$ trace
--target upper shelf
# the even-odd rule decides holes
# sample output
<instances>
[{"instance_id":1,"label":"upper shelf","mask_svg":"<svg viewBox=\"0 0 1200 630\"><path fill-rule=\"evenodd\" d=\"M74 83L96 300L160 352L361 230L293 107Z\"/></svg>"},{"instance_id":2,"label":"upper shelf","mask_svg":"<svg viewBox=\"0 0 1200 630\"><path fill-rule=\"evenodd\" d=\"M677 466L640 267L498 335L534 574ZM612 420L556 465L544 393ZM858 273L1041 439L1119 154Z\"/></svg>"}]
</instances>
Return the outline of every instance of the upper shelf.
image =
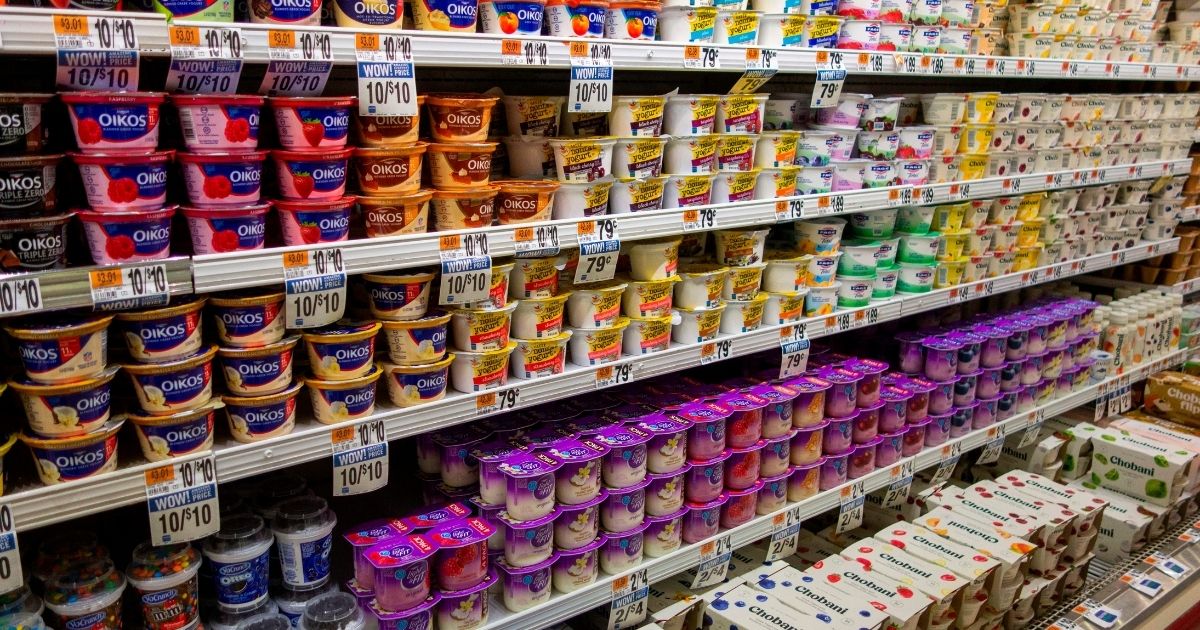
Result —
<instances>
[{"instance_id":1,"label":"upper shelf","mask_svg":"<svg viewBox=\"0 0 1200 630\"><path fill-rule=\"evenodd\" d=\"M1154 63L933 54L909 52L871 52L786 47L774 48L780 73L813 73L819 68L841 67L854 74L1028 78L1035 79L1097 79L1167 81L1200 79L1200 66ZM486 34L457 34L407 30L402 32L411 38L415 65L435 67L570 67L567 43L578 40L548 37L515 39ZM611 45L613 67L624 70L743 72L746 66L747 46L623 40L588 40ZM112 13L0 8L0 54L49 54L56 50L52 16L64 13L110 17ZM273 30L311 31L329 35L334 64L355 64L355 33L372 30L324 26L310 27L237 23L227 24L187 22L189 26L233 26L241 30L244 59L251 62L269 62L268 33ZM143 55L169 56L168 22L160 15L148 13L120 13L121 17L133 20ZM536 54L503 56L500 51L505 41L534 41L548 44ZM715 68L695 68L694 57L700 47L717 50ZM693 61L684 63L690 47Z\"/></svg>"}]
</instances>

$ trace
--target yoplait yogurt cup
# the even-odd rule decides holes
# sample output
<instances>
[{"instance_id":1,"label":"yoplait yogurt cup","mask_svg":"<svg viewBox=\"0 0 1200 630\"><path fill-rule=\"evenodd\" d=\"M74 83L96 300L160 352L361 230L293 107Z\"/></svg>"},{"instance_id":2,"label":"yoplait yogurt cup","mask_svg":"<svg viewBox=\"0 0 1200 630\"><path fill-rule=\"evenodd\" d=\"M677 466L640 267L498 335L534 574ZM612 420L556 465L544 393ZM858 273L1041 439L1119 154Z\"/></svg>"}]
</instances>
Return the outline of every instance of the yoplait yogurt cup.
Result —
<instances>
[{"instance_id":1,"label":"yoplait yogurt cup","mask_svg":"<svg viewBox=\"0 0 1200 630\"><path fill-rule=\"evenodd\" d=\"M147 415L169 415L182 411L199 407L211 399L212 389L212 360L217 351L217 346L211 345L192 355L171 361L153 364L124 364L125 371L130 375L141 410Z\"/></svg>"},{"instance_id":2,"label":"yoplait yogurt cup","mask_svg":"<svg viewBox=\"0 0 1200 630\"><path fill-rule=\"evenodd\" d=\"M275 202L283 235L284 244L289 246L344 241L349 238L350 217L355 201L355 197L341 197L322 200L280 200Z\"/></svg>"},{"instance_id":3,"label":"yoplait yogurt cup","mask_svg":"<svg viewBox=\"0 0 1200 630\"><path fill-rule=\"evenodd\" d=\"M251 293L216 295L209 298L208 305L213 316L218 338L223 345L238 347L255 347L276 343L283 339L285 332L284 322L282 317L284 294L280 293Z\"/></svg>"},{"instance_id":4,"label":"yoplait yogurt cup","mask_svg":"<svg viewBox=\"0 0 1200 630\"><path fill-rule=\"evenodd\" d=\"M157 208L165 203L168 178L168 167L174 155L173 150L130 154L110 152L76 153L69 154L78 167L89 205L97 210L108 211Z\"/></svg>"},{"instance_id":5,"label":"yoplait yogurt cup","mask_svg":"<svg viewBox=\"0 0 1200 630\"><path fill-rule=\"evenodd\" d=\"M273 111L280 143L283 148L299 151L322 151L345 148L350 127L351 111L358 99L351 97L273 97L267 100Z\"/></svg>"},{"instance_id":6,"label":"yoplait yogurt cup","mask_svg":"<svg viewBox=\"0 0 1200 630\"><path fill-rule=\"evenodd\" d=\"M158 144L160 114L159 107L164 100L164 94L149 92L140 93L68 92L60 96L67 107L76 140L82 152L104 152L111 151L142 152L155 149Z\"/></svg>"},{"instance_id":7,"label":"yoplait yogurt cup","mask_svg":"<svg viewBox=\"0 0 1200 630\"><path fill-rule=\"evenodd\" d=\"M212 448L214 433L214 418L216 410L224 406L221 401L209 401L200 407L165 416L145 416L131 413L127 419L134 425L139 444L145 457L152 462L162 461Z\"/></svg>"},{"instance_id":8,"label":"yoplait yogurt cup","mask_svg":"<svg viewBox=\"0 0 1200 630\"><path fill-rule=\"evenodd\" d=\"M223 347L218 352L227 389L233 394L239 396L259 396L277 393L288 388L292 383L294 349L300 337L293 336L272 344L249 348Z\"/></svg>"},{"instance_id":9,"label":"yoplait yogurt cup","mask_svg":"<svg viewBox=\"0 0 1200 630\"><path fill-rule=\"evenodd\" d=\"M193 250L198 255L262 249L265 243L267 213L272 206L271 202L240 206L203 208L190 206L181 208L189 228Z\"/></svg>"},{"instance_id":10,"label":"yoplait yogurt cup","mask_svg":"<svg viewBox=\"0 0 1200 630\"><path fill-rule=\"evenodd\" d=\"M39 479L46 486L82 479L115 469L117 464L117 432L124 423L124 417L112 418L99 429L85 435L58 439L39 438L22 433L17 437L29 447L35 463Z\"/></svg>"},{"instance_id":11,"label":"yoplait yogurt cup","mask_svg":"<svg viewBox=\"0 0 1200 630\"><path fill-rule=\"evenodd\" d=\"M189 201L197 206L244 205L257 203L261 196L262 165L267 152L250 150L238 152L216 153L201 153L179 152L178 157L183 173Z\"/></svg>"},{"instance_id":12,"label":"yoplait yogurt cup","mask_svg":"<svg viewBox=\"0 0 1200 630\"><path fill-rule=\"evenodd\" d=\"M7 383L19 396L31 429L38 437L55 438L71 437L89 433L103 426L110 418L111 398L111 382L119 368L109 367L94 377L71 383L57 384L42 384L23 379L12 380Z\"/></svg>"},{"instance_id":13,"label":"yoplait yogurt cup","mask_svg":"<svg viewBox=\"0 0 1200 630\"><path fill-rule=\"evenodd\" d=\"M249 95L221 95L172 95L171 100L177 110L183 132L184 146L191 151L224 151L253 149L257 148L262 105L265 100L263 96Z\"/></svg>"},{"instance_id":14,"label":"yoplait yogurt cup","mask_svg":"<svg viewBox=\"0 0 1200 630\"><path fill-rule=\"evenodd\" d=\"M94 212L90 211L81 211L77 213L84 225L85 233L93 261L97 264L110 264L164 259L170 255L170 249L172 218L176 210L176 206L169 206L159 209Z\"/></svg>"}]
</instances>

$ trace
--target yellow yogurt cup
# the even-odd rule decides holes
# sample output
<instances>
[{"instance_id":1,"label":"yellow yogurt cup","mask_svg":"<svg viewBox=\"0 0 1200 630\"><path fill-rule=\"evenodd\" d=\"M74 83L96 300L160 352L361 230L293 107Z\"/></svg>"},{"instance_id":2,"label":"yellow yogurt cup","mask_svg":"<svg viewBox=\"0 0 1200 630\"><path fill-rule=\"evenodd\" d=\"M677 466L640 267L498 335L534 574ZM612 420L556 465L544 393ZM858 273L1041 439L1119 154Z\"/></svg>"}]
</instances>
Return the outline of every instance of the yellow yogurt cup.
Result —
<instances>
[{"instance_id":1,"label":"yellow yogurt cup","mask_svg":"<svg viewBox=\"0 0 1200 630\"><path fill-rule=\"evenodd\" d=\"M418 320L402 321L382 321L382 330L388 346L388 355L391 362L399 366L424 365L441 360L447 352L448 325L451 318L450 313L433 312Z\"/></svg>"},{"instance_id":2,"label":"yellow yogurt cup","mask_svg":"<svg viewBox=\"0 0 1200 630\"><path fill-rule=\"evenodd\" d=\"M457 391L470 394L496 389L506 384L508 377L508 366L511 354L516 349L516 342L510 341L505 346L495 349L479 351L456 351L451 367L451 386Z\"/></svg>"},{"instance_id":3,"label":"yellow yogurt cup","mask_svg":"<svg viewBox=\"0 0 1200 630\"><path fill-rule=\"evenodd\" d=\"M358 420L367 417L374 411L376 396L376 383L382 374L382 370L372 363L370 371L353 379L343 380L328 380L313 378L303 378L309 392L314 414L318 422L325 424L334 424Z\"/></svg>"},{"instance_id":4,"label":"yellow yogurt cup","mask_svg":"<svg viewBox=\"0 0 1200 630\"><path fill-rule=\"evenodd\" d=\"M572 364L583 366L596 366L610 363L619 359L622 353L622 343L623 333L630 321L626 318L618 318L612 325L596 328L575 328L569 329L572 335L568 343L569 357Z\"/></svg>"},{"instance_id":5,"label":"yellow yogurt cup","mask_svg":"<svg viewBox=\"0 0 1200 630\"><path fill-rule=\"evenodd\" d=\"M516 347L511 356L509 364L512 376L518 379L533 379L562 373L565 367L567 354L567 345L572 335L571 330L565 330L554 336L537 339L515 339Z\"/></svg>"}]
</instances>

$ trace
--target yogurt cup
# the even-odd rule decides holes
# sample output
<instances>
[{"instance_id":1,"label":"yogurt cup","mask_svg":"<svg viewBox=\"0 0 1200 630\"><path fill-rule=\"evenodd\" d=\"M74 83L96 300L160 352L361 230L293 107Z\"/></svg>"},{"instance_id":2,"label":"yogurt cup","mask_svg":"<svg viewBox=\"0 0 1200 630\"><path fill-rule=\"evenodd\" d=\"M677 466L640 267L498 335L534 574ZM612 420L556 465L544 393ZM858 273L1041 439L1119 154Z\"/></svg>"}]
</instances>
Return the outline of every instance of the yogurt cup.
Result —
<instances>
[{"instance_id":1,"label":"yogurt cup","mask_svg":"<svg viewBox=\"0 0 1200 630\"><path fill-rule=\"evenodd\" d=\"M324 151L344 148L347 142L351 116L350 111L357 99L353 97L273 97L267 100L273 112L281 148L298 151Z\"/></svg>"},{"instance_id":2,"label":"yogurt cup","mask_svg":"<svg viewBox=\"0 0 1200 630\"><path fill-rule=\"evenodd\" d=\"M482 351L499 349L508 346L512 313L517 307L517 302L512 302L503 308L495 309L462 308L450 310L452 338L456 349L462 351Z\"/></svg>"},{"instance_id":3,"label":"yogurt cup","mask_svg":"<svg viewBox=\"0 0 1200 630\"><path fill-rule=\"evenodd\" d=\"M200 311L205 302L203 298L163 307L128 313L117 314L130 355L137 361L145 363L155 363L171 361L193 354L201 348L202 342Z\"/></svg>"},{"instance_id":4,"label":"yogurt cup","mask_svg":"<svg viewBox=\"0 0 1200 630\"><path fill-rule=\"evenodd\" d=\"M501 559L496 562L503 585L502 603L509 611L518 612L540 605L549 600L552 586L552 568L557 560L557 553L552 553L548 558L538 563L524 567L515 567Z\"/></svg>"},{"instance_id":5,"label":"yogurt cup","mask_svg":"<svg viewBox=\"0 0 1200 630\"><path fill-rule=\"evenodd\" d=\"M330 573L329 558L332 548L332 532L338 520L323 498L310 495L291 498L278 504L271 526L280 563L281 576L284 583L302 587L326 581ZM383 589L383 584L376 582L377 596Z\"/></svg>"},{"instance_id":6,"label":"yogurt cup","mask_svg":"<svg viewBox=\"0 0 1200 630\"><path fill-rule=\"evenodd\" d=\"M165 99L163 93L147 92L71 92L60 95L66 105L77 144L84 153L111 151L145 152L154 150L158 144L160 112L159 107Z\"/></svg>"},{"instance_id":7,"label":"yogurt cup","mask_svg":"<svg viewBox=\"0 0 1200 630\"><path fill-rule=\"evenodd\" d=\"M114 367L105 370L94 377L75 382L58 384L42 384L27 380L13 380L8 382L8 386L18 393L30 427L36 435L49 438L61 438L87 434L102 427L110 418L111 382L118 369Z\"/></svg>"},{"instance_id":8,"label":"yogurt cup","mask_svg":"<svg viewBox=\"0 0 1200 630\"><path fill-rule=\"evenodd\" d=\"M457 627L478 628L486 625L489 617L488 590L497 583L496 571L490 571L483 581L476 585L459 591L445 591L440 593L441 598L437 600L437 627ZM381 629L385 625L380 624Z\"/></svg>"},{"instance_id":9,"label":"yogurt cup","mask_svg":"<svg viewBox=\"0 0 1200 630\"><path fill-rule=\"evenodd\" d=\"M434 187L440 191L470 191L489 186L492 167L492 156L498 144L494 142L478 142L468 143L456 142L454 143L436 143L428 145L428 157L430 177ZM411 183L410 186L420 185L418 180Z\"/></svg>"},{"instance_id":10,"label":"yogurt cup","mask_svg":"<svg viewBox=\"0 0 1200 630\"><path fill-rule=\"evenodd\" d=\"M438 549L435 543L424 535L414 534L387 538L364 551L364 557L372 567L375 605L381 609L398 611L411 609L422 604L430 594L431 583L430 558Z\"/></svg>"},{"instance_id":11,"label":"yogurt cup","mask_svg":"<svg viewBox=\"0 0 1200 630\"><path fill-rule=\"evenodd\" d=\"M663 209L708 205L711 201L712 188L715 175L711 174L698 174L694 175L669 175L663 193Z\"/></svg>"},{"instance_id":12,"label":"yogurt cup","mask_svg":"<svg viewBox=\"0 0 1200 630\"><path fill-rule=\"evenodd\" d=\"M295 422L295 398L303 384L298 381L279 392L246 397L236 396L222 396L229 422L230 432L236 442L249 443L276 436L288 434L293 430Z\"/></svg>"},{"instance_id":13,"label":"yogurt cup","mask_svg":"<svg viewBox=\"0 0 1200 630\"><path fill-rule=\"evenodd\" d=\"M761 288L763 270L767 267L765 263L759 263L741 267L732 268L730 274L726 277L726 281L722 291L722 297L726 300L751 300L757 295Z\"/></svg>"},{"instance_id":14,"label":"yogurt cup","mask_svg":"<svg viewBox=\"0 0 1200 630\"><path fill-rule=\"evenodd\" d=\"M388 346L389 357L392 362L401 366L425 364L441 360L446 352L447 333L450 314L435 312L416 320L400 321L383 321L382 326Z\"/></svg>"},{"instance_id":15,"label":"yogurt cup","mask_svg":"<svg viewBox=\"0 0 1200 630\"><path fill-rule=\"evenodd\" d=\"M373 370L374 349L376 336L382 325L378 322L357 324L336 324L304 333L303 337L311 369L317 378L331 380L347 380L360 377Z\"/></svg>"},{"instance_id":16,"label":"yogurt cup","mask_svg":"<svg viewBox=\"0 0 1200 630\"><path fill-rule=\"evenodd\" d=\"M218 339L222 345L236 347L249 347L267 345L281 341L285 333L284 323L282 318L284 293L211 295L208 302L209 310L213 311Z\"/></svg>"},{"instance_id":17,"label":"yogurt cup","mask_svg":"<svg viewBox=\"0 0 1200 630\"><path fill-rule=\"evenodd\" d=\"M451 367L451 385L457 392L472 393L494 389L507 384L509 358L516 347L516 343L511 341L502 348L478 351L457 351Z\"/></svg>"},{"instance_id":18,"label":"yogurt cup","mask_svg":"<svg viewBox=\"0 0 1200 630\"><path fill-rule=\"evenodd\" d=\"M114 568L110 560L103 559L74 567L51 578L46 584L45 603L55 624L64 627L117 627L121 625L121 597L126 585L125 577Z\"/></svg>"},{"instance_id":19,"label":"yogurt cup","mask_svg":"<svg viewBox=\"0 0 1200 630\"><path fill-rule=\"evenodd\" d=\"M659 39L663 41L701 43L712 43L714 36L715 24L719 14L716 9L710 6L664 6L660 14L660 23L658 27Z\"/></svg>"},{"instance_id":20,"label":"yogurt cup","mask_svg":"<svg viewBox=\"0 0 1200 630\"><path fill-rule=\"evenodd\" d=\"M553 212L553 219L579 219L606 214L608 213L611 192L613 187L613 181L610 177L589 182L562 183L554 201Z\"/></svg>"},{"instance_id":21,"label":"yogurt cup","mask_svg":"<svg viewBox=\"0 0 1200 630\"><path fill-rule=\"evenodd\" d=\"M203 550L205 559L214 577L215 597L218 603L235 610L253 608L268 598L268 578L269 552L273 544L272 533L260 517L249 514L239 514L222 518L222 527L217 533L205 540Z\"/></svg>"},{"instance_id":22,"label":"yogurt cup","mask_svg":"<svg viewBox=\"0 0 1200 630\"><path fill-rule=\"evenodd\" d=\"M828 108L822 108L815 111L815 122L820 125L829 128L850 130L859 128L868 102L873 96L869 94L847 93L843 92L840 97L836 106Z\"/></svg>"},{"instance_id":23,"label":"yogurt cup","mask_svg":"<svg viewBox=\"0 0 1200 630\"><path fill-rule=\"evenodd\" d=\"M608 120L610 133L619 137L657 137L661 134L666 96L616 96Z\"/></svg>"},{"instance_id":24,"label":"yogurt cup","mask_svg":"<svg viewBox=\"0 0 1200 630\"><path fill-rule=\"evenodd\" d=\"M115 211L102 212L82 211L77 213L82 221L93 261L97 264L111 264L157 260L162 260L170 255L170 239L172 219L175 213L176 206L168 206L160 209Z\"/></svg>"},{"instance_id":25,"label":"yogurt cup","mask_svg":"<svg viewBox=\"0 0 1200 630\"><path fill-rule=\"evenodd\" d=\"M86 478L116 469L117 463L117 433L124 422L124 418L109 418L104 425L90 433L79 436L55 439L37 437L22 433L16 436L28 446L35 462L39 479L45 485L54 485Z\"/></svg>"},{"instance_id":26,"label":"yogurt cup","mask_svg":"<svg viewBox=\"0 0 1200 630\"><path fill-rule=\"evenodd\" d=\"M128 418L135 428L139 443L146 459L152 462L165 461L173 457L183 456L212 448L215 409L225 406L220 402L209 402L199 408L180 412L166 416L145 416L131 413Z\"/></svg>"},{"instance_id":27,"label":"yogurt cup","mask_svg":"<svg viewBox=\"0 0 1200 630\"><path fill-rule=\"evenodd\" d=\"M272 151L272 156L276 164L277 180L279 184L278 192L282 198L292 201L312 200L317 201L333 201L343 197L345 190L347 170L351 149L331 149L318 152L309 151L279 150Z\"/></svg>"},{"instance_id":28,"label":"yogurt cup","mask_svg":"<svg viewBox=\"0 0 1200 630\"><path fill-rule=\"evenodd\" d=\"M146 627L153 630L165 630L177 627L185 627L199 619L199 593L197 575L202 562L201 552L185 542L156 548L148 542L143 542L133 549L131 563L126 572L128 581L137 592Z\"/></svg>"},{"instance_id":29,"label":"yogurt cup","mask_svg":"<svg viewBox=\"0 0 1200 630\"><path fill-rule=\"evenodd\" d=\"M360 419L370 415L374 410L376 395L375 385L383 371L377 366L372 365L370 371L361 376L346 380L324 380L313 378L305 378L304 382L308 388L316 419L323 424L333 424Z\"/></svg>"},{"instance_id":30,"label":"yogurt cup","mask_svg":"<svg viewBox=\"0 0 1200 630\"><path fill-rule=\"evenodd\" d=\"M719 136L705 134L703 135L681 135L668 138L664 153L664 159L663 170L667 173L676 174L701 173L709 173L715 171L717 167L716 155Z\"/></svg>"},{"instance_id":31,"label":"yogurt cup","mask_svg":"<svg viewBox=\"0 0 1200 630\"><path fill-rule=\"evenodd\" d=\"M679 343L702 343L715 339L720 328L724 311L726 310L726 304L722 302L712 308L675 309L674 313L679 317L680 323L672 327L672 339Z\"/></svg>"},{"instance_id":32,"label":"yogurt cup","mask_svg":"<svg viewBox=\"0 0 1200 630\"><path fill-rule=\"evenodd\" d=\"M520 379L530 379L562 373L565 366L567 351L567 344L572 334L570 330L564 331L553 337L537 339L516 339L517 346L510 360L513 376Z\"/></svg>"},{"instance_id":33,"label":"yogurt cup","mask_svg":"<svg viewBox=\"0 0 1200 630\"><path fill-rule=\"evenodd\" d=\"M194 253L202 255L235 251L246 251L262 249L265 243L266 225L266 215L272 204L268 202L243 206L206 208L192 207L183 207L182 212L187 221Z\"/></svg>"},{"instance_id":34,"label":"yogurt cup","mask_svg":"<svg viewBox=\"0 0 1200 630\"><path fill-rule=\"evenodd\" d=\"M101 211L114 211L158 208L165 204L168 166L174 155L173 151L151 151L135 154L111 152L69 153L78 167L89 206Z\"/></svg>"},{"instance_id":35,"label":"yogurt cup","mask_svg":"<svg viewBox=\"0 0 1200 630\"><path fill-rule=\"evenodd\" d=\"M795 223L797 247L800 254L831 254L838 251L842 233L846 224L845 219L830 217L801 221Z\"/></svg>"},{"instance_id":36,"label":"yogurt cup","mask_svg":"<svg viewBox=\"0 0 1200 630\"><path fill-rule=\"evenodd\" d=\"M406 365L380 364L387 376L386 380L390 401L398 407L408 407L431 402L444 398L449 377L449 368L454 359L455 355L451 353L443 358L426 364Z\"/></svg>"},{"instance_id":37,"label":"yogurt cup","mask_svg":"<svg viewBox=\"0 0 1200 630\"><path fill-rule=\"evenodd\" d=\"M615 361L620 358L622 352L624 330L629 326L629 320L625 318L619 318L612 326L597 328L578 328L570 329L572 335L568 343L568 347L571 363L584 366L600 365Z\"/></svg>"},{"instance_id":38,"label":"yogurt cup","mask_svg":"<svg viewBox=\"0 0 1200 630\"><path fill-rule=\"evenodd\" d=\"M479 94L449 94L438 93L427 95L425 109L429 118L431 136L435 143L480 143L487 139L494 107L499 102L499 97ZM425 28L420 25L422 11L418 7L417 16L418 27L422 30L468 30L474 33L475 11L465 11L449 18L450 28L434 29ZM462 0L444 0L450 2L459 2ZM469 19L470 25L465 24Z\"/></svg>"},{"instance_id":39,"label":"yogurt cup","mask_svg":"<svg viewBox=\"0 0 1200 630\"><path fill-rule=\"evenodd\" d=\"M674 279L678 263L680 238L666 238L641 241L635 241L626 246L625 250L629 258L631 277L636 281L642 282L668 280Z\"/></svg>"},{"instance_id":40,"label":"yogurt cup","mask_svg":"<svg viewBox=\"0 0 1200 630\"><path fill-rule=\"evenodd\" d=\"M712 133L715 120L716 109L719 97L715 95L675 94L668 94L664 114L662 133L669 136L681 136L704 135Z\"/></svg>"},{"instance_id":41,"label":"yogurt cup","mask_svg":"<svg viewBox=\"0 0 1200 630\"><path fill-rule=\"evenodd\" d=\"M715 130L719 133L742 133L759 134L763 129L763 123L765 116L765 104L768 98L767 94L743 94L739 95L724 95L719 98L715 122Z\"/></svg>"},{"instance_id":42,"label":"yogurt cup","mask_svg":"<svg viewBox=\"0 0 1200 630\"><path fill-rule=\"evenodd\" d=\"M212 359L218 348L213 345L202 349L195 354L176 360L154 364L127 364L123 366L131 378L141 411L149 415L169 415L201 406L211 398L212 374Z\"/></svg>"}]
</instances>

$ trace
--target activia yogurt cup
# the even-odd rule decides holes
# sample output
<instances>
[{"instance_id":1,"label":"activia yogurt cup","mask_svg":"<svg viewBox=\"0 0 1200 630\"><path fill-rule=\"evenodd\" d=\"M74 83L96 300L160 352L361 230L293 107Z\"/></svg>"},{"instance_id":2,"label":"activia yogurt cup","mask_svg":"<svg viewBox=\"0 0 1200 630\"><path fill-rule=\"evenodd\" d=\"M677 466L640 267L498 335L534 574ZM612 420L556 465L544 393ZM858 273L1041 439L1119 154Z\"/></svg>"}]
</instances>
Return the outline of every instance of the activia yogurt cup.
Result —
<instances>
[{"instance_id":1,"label":"activia yogurt cup","mask_svg":"<svg viewBox=\"0 0 1200 630\"><path fill-rule=\"evenodd\" d=\"M360 419L371 414L374 410L376 395L376 382L382 374L382 370L373 364L370 371L363 375L352 379L342 380L325 380L305 377L304 382L308 387L316 419L323 424L332 424Z\"/></svg>"},{"instance_id":2,"label":"activia yogurt cup","mask_svg":"<svg viewBox=\"0 0 1200 630\"><path fill-rule=\"evenodd\" d=\"M186 206L180 209L188 224L194 253L202 255L209 254L260 249L264 248L266 229L266 215L272 206L271 202L215 208Z\"/></svg>"},{"instance_id":3,"label":"activia yogurt cup","mask_svg":"<svg viewBox=\"0 0 1200 630\"><path fill-rule=\"evenodd\" d=\"M211 401L198 408L184 411L166 416L146 416L133 413L128 415L128 419L133 425L144 456L151 462L165 461L173 457L185 456L200 451L211 449L213 441L214 416L217 409L224 405L218 401Z\"/></svg>"},{"instance_id":4,"label":"activia yogurt cup","mask_svg":"<svg viewBox=\"0 0 1200 630\"><path fill-rule=\"evenodd\" d=\"M118 369L112 366L94 377L71 383L55 384L42 384L23 379L11 380L7 383L19 396L31 429L38 436L50 438L70 437L89 433L103 426L110 418L111 388L110 384Z\"/></svg>"},{"instance_id":5,"label":"activia yogurt cup","mask_svg":"<svg viewBox=\"0 0 1200 630\"><path fill-rule=\"evenodd\" d=\"M212 361L218 347L214 345L202 349L195 354L171 361L153 364L123 364L125 371L131 378L140 408L146 415L170 415L174 413L199 407L212 399Z\"/></svg>"},{"instance_id":6,"label":"activia yogurt cup","mask_svg":"<svg viewBox=\"0 0 1200 630\"><path fill-rule=\"evenodd\" d=\"M104 92L66 92L59 96L67 106L78 147L84 152L127 151L152 151L157 147L159 132L159 107L164 100L164 94L151 92L108 93Z\"/></svg>"},{"instance_id":7,"label":"activia yogurt cup","mask_svg":"<svg viewBox=\"0 0 1200 630\"><path fill-rule=\"evenodd\" d=\"M45 485L54 485L85 478L116 469L117 461L117 433L124 422L124 418L112 418L100 428L85 435L57 439L41 438L22 433L18 435L19 439L28 446L35 462L39 479Z\"/></svg>"},{"instance_id":8,"label":"activia yogurt cup","mask_svg":"<svg viewBox=\"0 0 1200 630\"><path fill-rule=\"evenodd\" d=\"M77 213L83 223L93 261L97 264L111 264L165 259L170 253L170 239L172 220L176 207L169 206L153 210L131 210L106 212L82 211Z\"/></svg>"},{"instance_id":9,"label":"activia yogurt cup","mask_svg":"<svg viewBox=\"0 0 1200 630\"><path fill-rule=\"evenodd\" d=\"M76 153L69 154L78 167L89 205L94 209L106 211L157 208L165 203L169 164L174 154L173 150L132 154L108 152Z\"/></svg>"},{"instance_id":10,"label":"activia yogurt cup","mask_svg":"<svg viewBox=\"0 0 1200 630\"><path fill-rule=\"evenodd\" d=\"M265 99L261 96L216 94L200 95L177 95L171 95L171 100L177 110L183 134L184 145L190 151L219 151L250 150L257 148L261 107Z\"/></svg>"}]
</instances>

